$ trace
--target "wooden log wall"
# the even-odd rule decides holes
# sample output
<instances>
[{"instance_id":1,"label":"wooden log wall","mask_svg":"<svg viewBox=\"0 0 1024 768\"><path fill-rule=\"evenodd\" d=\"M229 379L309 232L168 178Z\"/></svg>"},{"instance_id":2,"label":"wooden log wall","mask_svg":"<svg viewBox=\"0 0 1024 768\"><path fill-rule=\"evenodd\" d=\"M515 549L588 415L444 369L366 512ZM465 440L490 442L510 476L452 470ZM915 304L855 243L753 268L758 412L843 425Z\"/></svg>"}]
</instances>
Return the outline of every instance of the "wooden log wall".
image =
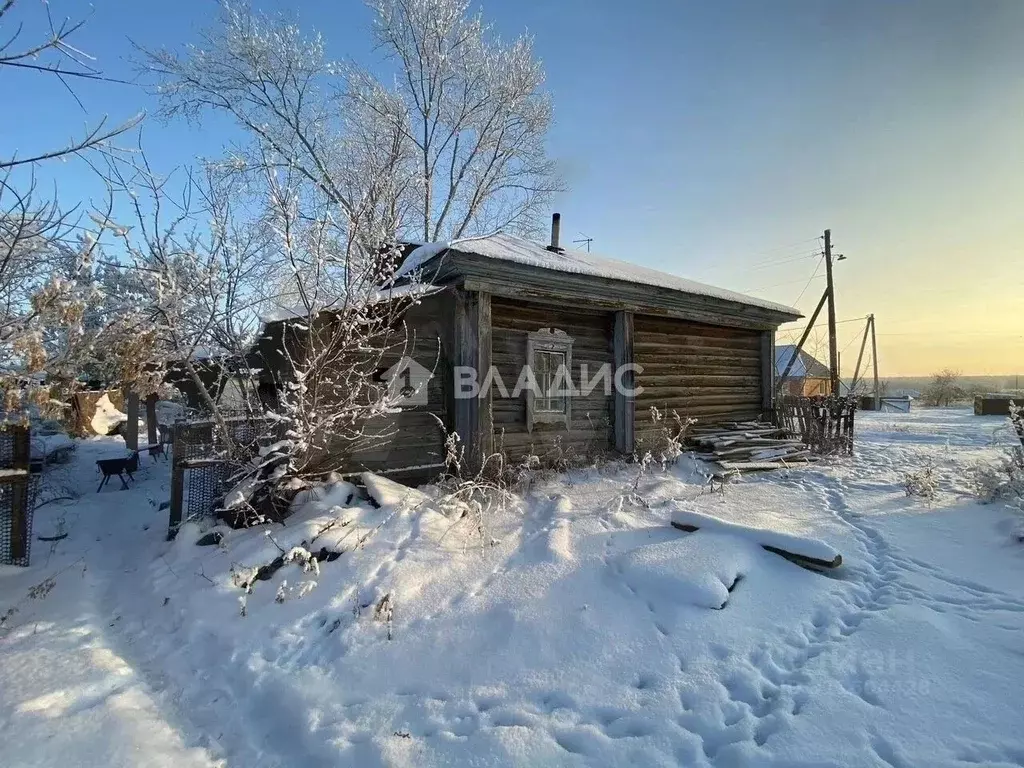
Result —
<instances>
[{"instance_id":1,"label":"wooden log wall","mask_svg":"<svg viewBox=\"0 0 1024 768\"><path fill-rule=\"evenodd\" d=\"M634 360L644 370L636 377L643 390L636 398L635 413L637 440L658 430L651 418L650 407L657 407L663 414L675 410L681 418L694 417L706 423L757 418L763 410L764 391L762 387L763 371L770 370L770 363L764 363L765 347L761 331L715 326L680 320L637 314L634 319Z\"/></svg>"},{"instance_id":2,"label":"wooden log wall","mask_svg":"<svg viewBox=\"0 0 1024 768\"><path fill-rule=\"evenodd\" d=\"M388 369L406 355L435 373L426 386L427 404L404 406L401 413L367 420L362 437L356 444L332 446L331 450L348 452L344 471L351 472L364 470L402 474L409 469L441 464L445 461L444 435L437 418L449 427L451 362L450 355L450 295L439 294L425 298L420 304L410 308L404 316L408 334L407 344L388 351L379 362L379 368ZM424 478L439 474L441 470L417 470L409 474Z\"/></svg>"},{"instance_id":3,"label":"wooden log wall","mask_svg":"<svg viewBox=\"0 0 1024 768\"><path fill-rule=\"evenodd\" d=\"M601 365L613 365L614 313L601 311L587 312L491 297L492 340L491 359L510 395L527 361L527 335L543 328L562 330L572 338L573 385L580 387L581 366L587 365L589 378L593 379ZM495 384L491 389L495 450L503 450L509 461L516 462L531 454L546 460L589 458L612 450L614 398L600 385L590 395L573 397L570 429L563 424L537 424L531 433L527 429L525 393L516 399L502 397Z\"/></svg>"}]
</instances>

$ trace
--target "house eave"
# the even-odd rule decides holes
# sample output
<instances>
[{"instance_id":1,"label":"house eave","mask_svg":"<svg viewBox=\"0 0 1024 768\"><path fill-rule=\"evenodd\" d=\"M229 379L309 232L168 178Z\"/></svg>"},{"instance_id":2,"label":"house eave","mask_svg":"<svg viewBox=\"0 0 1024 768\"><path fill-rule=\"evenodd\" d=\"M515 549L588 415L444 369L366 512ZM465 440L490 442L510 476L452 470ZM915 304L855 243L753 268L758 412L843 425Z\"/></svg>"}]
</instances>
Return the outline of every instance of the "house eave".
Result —
<instances>
[{"instance_id":1,"label":"house eave","mask_svg":"<svg viewBox=\"0 0 1024 768\"><path fill-rule=\"evenodd\" d=\"M423 265L422 278L439 285L455 284L474 291L484 291L496 296L565 306L567 302L614 311L625 310L641 314L660 315L716 325L762 330L773 330L785 323L800 319L802 315L714 297L615 279L584 274L562 272L540 267L506 262L448 249Z\"/></svg>"}]
</instances>

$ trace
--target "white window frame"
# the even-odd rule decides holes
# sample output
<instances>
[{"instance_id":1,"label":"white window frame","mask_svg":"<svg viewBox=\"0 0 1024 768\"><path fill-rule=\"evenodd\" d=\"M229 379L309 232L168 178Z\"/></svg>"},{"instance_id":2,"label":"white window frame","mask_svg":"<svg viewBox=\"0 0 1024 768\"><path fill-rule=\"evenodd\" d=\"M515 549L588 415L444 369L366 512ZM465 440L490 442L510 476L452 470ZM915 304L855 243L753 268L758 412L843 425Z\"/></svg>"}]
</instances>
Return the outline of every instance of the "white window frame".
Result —
<instances>
[{"instance_id":1,"label":"white window frame","mask_svg":"<svg viewBox=\"0 0 1024 768\"><path fill-rule=\"evenodd\" d=\"M527 363L532 371L536 370L535 352L549 352L563 355L569 386L572 390L572 352L573 338L559 329L543 328L538 331L529 333L527 339ZM565 424L566 431L570 429L572 416L572 401L571 392L565 395L565 409L561 412L537 411L535 406L536 394L533 387L528 387L526 392L527 400L527 430L532 433L535 424Z\"/></svg>"}]
</instances>

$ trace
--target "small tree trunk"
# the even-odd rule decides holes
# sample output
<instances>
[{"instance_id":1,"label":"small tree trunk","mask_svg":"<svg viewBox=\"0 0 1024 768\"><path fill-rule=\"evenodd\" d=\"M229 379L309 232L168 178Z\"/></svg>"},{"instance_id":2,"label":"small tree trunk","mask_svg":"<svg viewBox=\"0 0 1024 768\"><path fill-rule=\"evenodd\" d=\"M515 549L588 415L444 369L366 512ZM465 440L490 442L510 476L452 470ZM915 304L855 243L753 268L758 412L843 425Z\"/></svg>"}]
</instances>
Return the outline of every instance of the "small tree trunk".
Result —
<instances>
[{"instance_id":1,"label":"small tree trunk","mask_svg":"<svg viewBox=\"0 0 1024 768\"><path fill-rule=\"evenodd\" d=\"M139 446L138 440L139 404L139 396L135 391L130 391L125 394L125 399L127 418L124 437L126 445L130 451L137 451Z\"/></svg>"},{"instance_id":2,"label":"small tree trunk","mask_svg":"<svg viewBox=\"0 0 1024 768\"><path fill-rule=\"evenodd\" d=\"M214 420L221 429L223 438L229 452L233 454L235 446L228 428L218 406L211 396L193 364L191 358L187 358L184 362L186 371L197 388L200 397L209 410Z\"/></svg>"},{"instance_id":3,"label":"small tree trunk","mask_svg":"<svg viewBox=\"0 0 1024 768\"><path fill-rule=\"evenodd\" d=\"M159 437L156 408L157 398L157 394L150 394L146 400L146 411L147 435L148 445L152 446L159 444Z\"/></svg>"}]
</instances>

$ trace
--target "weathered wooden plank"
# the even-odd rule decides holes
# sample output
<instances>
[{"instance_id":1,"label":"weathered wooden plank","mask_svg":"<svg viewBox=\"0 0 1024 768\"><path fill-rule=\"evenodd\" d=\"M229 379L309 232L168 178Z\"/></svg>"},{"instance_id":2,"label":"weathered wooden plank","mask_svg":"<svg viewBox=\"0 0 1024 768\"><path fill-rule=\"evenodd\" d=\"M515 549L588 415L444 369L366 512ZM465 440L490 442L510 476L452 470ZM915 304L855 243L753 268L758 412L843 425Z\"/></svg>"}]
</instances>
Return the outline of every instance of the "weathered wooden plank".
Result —
<instances>
[{"instance_id":1,"label":"weathered wooden plank","mask_svg":"<svg viewBox=\"0 0 1024 768\"><path fill-rule=\"evenodd\" d=\"M475 369L479 358L479 331L480 311L479 294L460 290L455 294L455 347L454 351L455 365L462 370ZM468 465L467 469L472 472L479 468L482 459L479 435L480 413L480 399L460 390L459 380L457 372L454 408L454 420L456 432L465 451L465 459Z\"/></svg>"},{"instance_id":2,"label":"weathered wooden plank","mask_svg":"<svg viewBox=\"0 0 1024 768\"><path fill-rule=\"evenodd\" d=\"M582 414L598 412L612 412L613 406L611 398L603 396L573 399L573 414L578 411ZM526 408L525 397L513 398L505 398L496 393L491 407L495 419L500 414L517 414Z\"/></svg>"},{"instance_id":3,"label":"weathered wooden plank","mask_svg":"<svg viewBox=\"0 0 1024 768\"><path fill-rule=\"evenodd\" d=\"M638 402L636 406L637 420L647 420L651 407L656 408L663 413L674 411L681 417L694 417L703 416L713 413L722 417L715 421L721 421L741 415L756 415L760 413L760 403L757 399L752 401L702 402L697 402L686 399L673 400Z\"/></svg>"},{"instance_id":4,"label":"weathered wooden plank","mask_svg":"<svg viewBox=\"0 0 1024 768\"><path fill-rule=\"evenodd\" d=\"M636 324L636 332L652 342L669 344L681 337L688 338L711 339L723 346L733 345L750 347L759 337L761 332L745 329L735 329L696 323L688 323L670 320L662 320L655 324L647 318L643 318Z\"/></svg>"},{"instance_id":5,"label":"weathered wooden plank","mask_svg":"<svg viewBox=\"0 0 1024 768\"><path fill-rule=\"evenodd\" d=\"M643 391L637 394L636 399L639 403L655 400L691 399L695 402L702 401L710 402L739 400L760 402L761 391L759 386L733 387L692 387L648 386L645 380L641 377L640 381L643 387Z\"/></svg>"},{"instance_id":6,"label":"weathered wooden plank","mask_svg":"<svg viewBox=\"0 0 1024 768\"><path fill-rule=\"evenodd\" d=\"M491 297L489 293L480 292L477 300L478 316L477 321L478 335L476 369L478 373L478 381L482 385L492 364L492 312ZM493 451L493 423L492 402L493 388L486 388L480 392L478 410L477 438L481 460L486 459Z\"/></svg>"},{"instance_id":7,"label":"weathered wooden plank","mask_svg":"<svg viewBox=\"0 0 1024 768\"><path fill-rule=\"evenodd\" d=\"M635 376L632 370L634 363L634 315L624 310L615 313L613 337L613 387L617 378L621 386L615 387L613 396L614 420L614 446L618 452L627 455L632 455L635 449L635 431L634 396Z\"/></svg>"},{"instance_id":8,"label":"weathered wooden plank","mask_svg":"<svg viewBox=\"0 0 1024 768\"><path fill-rule=\"evenodd\" d=\"M720 381L736 377L760 380L760 372L758 364L736 365L729 367L720 366L716 369L689 365L683 366L657 365L653 366L649 365L644 366L637 360L637 365L643 367L639 374L645 377L670 376L677 377L691 377L695 379L710 379L716 377L725 377L718 380ZM712 381L696 381L693 385L702 386L710 386Z\"/></svg>"},{"instance_id":9,"label":"weathered wooden plank","mask_svg":"<svg viewBox=\"0 0 1024 768\"><path fill-rule=\"evenodd\" d=\"M757 417L760 412L760 402L745 405L739 404L722 404L682 407L675 405L662 404L659 408L663 413L667 410L675 410L680 417L688 417L699 418L702 422L715 423L738 417ZM636 414L636 428L639 432L642 423L646 428L651 420L649 409L637 405Z\"/></svg>"},{"instance_id":10,"label":"weathered wooden plank","mask_svg":"<svg viewBox=\"0 0 1024 768\"><path fill-rule=\"evenodd\" d=\"M761 335L761 373L762 407L766 413L770 413L774 408L775 390L775 367L774 363L775 331L763 331Z\"/></svg>"},{"instance_id":11,"label":"weathered wooden plank","mask_svg":"<svg viewBox=\"0 0 1024 768\"><path fill-rule=\"evenodd\" d=\"M756 337L750 338L744 337L732 338L707 337L694 334L680 334L673 336L656 337L641 331L636 331L636 340L637 348L646 352L669 351L676 350L683 346L697 347L703 349L720 350L742 352L753 352L760 356L759 341Z\"/></svg>"},{"instance_id":12,"label":"weathered wooden plank","mask_svg":"<svg viewBox=\"0 0 1024 768\"><path fill-rule=\"evenodd\" d=\"M667 374L649 375L646 369L642 373L645 388L674 387L708 389L744 387L760 388L761 379L760 375L719 375L711 376L680 374Z\"/></svg>"},{"instance_id":13,"label":"weathered wooden plank","mask_svg":"<svg viewBox=\"0 0 1024 768\"><path fill-rule=\"evenodd\" d=\"M676 339L666 340L649 339L646 335L635 330L635 343L642 346L637 347L638 351L650 357L665 355L680 357L695 355L744 357L760 359L760 351L757 346L747 343L728 342L723 340L696 336L680 336Z\"/></svg>"},{"instance_id":14,"label":"weathered wooden plank","mask_svg":"<svg viewBox=\"0 0 1024 768\"><path fill-rule=\"evenodd\" d=\"M761 548L778 555L802 567L813 570L831 570L842 566L842 557L839 553L831 560L824 560L784 549L770 544L760 543ZM675 528L687 532L695 532L699 530L699 525L672 520L671 525Z\"/></svg>"}]
</instances>

